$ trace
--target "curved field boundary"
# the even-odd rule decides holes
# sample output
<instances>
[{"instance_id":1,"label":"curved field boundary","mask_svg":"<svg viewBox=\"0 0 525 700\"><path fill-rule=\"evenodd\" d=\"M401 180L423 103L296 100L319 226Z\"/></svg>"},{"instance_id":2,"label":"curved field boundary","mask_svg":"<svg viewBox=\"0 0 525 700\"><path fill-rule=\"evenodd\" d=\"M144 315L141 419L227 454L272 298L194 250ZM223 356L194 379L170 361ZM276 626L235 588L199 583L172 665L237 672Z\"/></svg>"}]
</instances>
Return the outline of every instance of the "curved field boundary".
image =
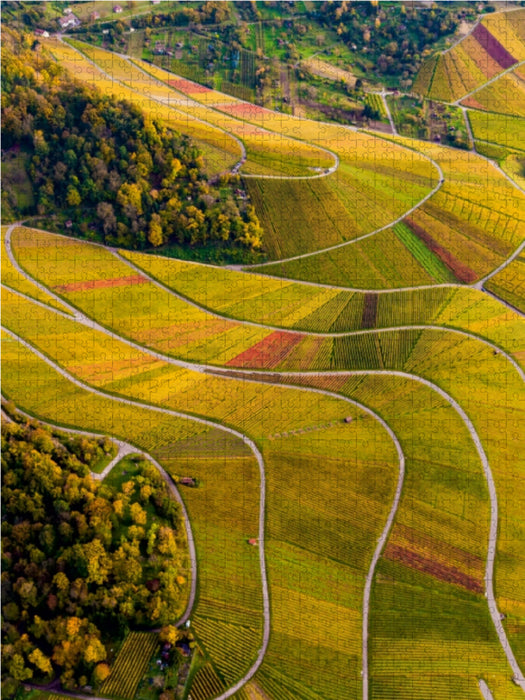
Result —
<instances>
[{"instance_id":1,"label":"curved field boundary","mask_svg":"<svg viewBox=\"0 0 525 700\"><path fill-rule=\"evenodd\" d=\"M312 377L336 375L341 376L367 376L373 374L382 374L390 376L398 376L414 380L434 390L454 408L466 426L475 445L482 464L489 491L491 506L491 514L488 549L485 576L485 593L488 600L489 611L503 650L518 682L525 691L525 680L506 636L494 596L493 578L497 539L498 517L497 496L490 466L479 437L469 417L457 401L440 387L429 380L407 372L392 370L358 370L352 371L303 372L276 372L271 374L277 377ZM145 350L155 357L197 371L221 374L226 371L231 375L244 376L255 373L252 370L222 370L216 367L166 358L160 353L148 350L100 326L80 313L76 320L95 329L101 330L115 338L141 350ZM221 426L226 430L239 436L243 435L232 429ZM195 418L204 424L215 423ZM125 400L131 405L141 405L136 402ZM260 462L260 468L264 473L264 462ZM65 370L61 370L62 376L69 376ZM81 382L75 380L76 384L85 388ZM185 414L171 413L186 418ZM106 395L102 392L92 390L101 395ZM39 353L48 362L52 362L43 355ZM520 375L523 379L523 371L519 369ZM27 342L26 347L32 348Z\"/></svg>"},{"instance_id":2,"label":"curved field boundary","mask_svg":"<svg viewBox=\"0 0 525 700\"><path fill-rule=\"evenodd\" d=\"M473 285L472 286L477 289L485 291L487 290L483 290L483 286L487 281L507 267L521 252L525 247L525 240L520 245L508 259L498 267L490 273Z\"/></svg>"},{"instance_id":3,"label":"curved field boundary","mask_svg":"<svg viewBox=\"0 0 525 700\"><path fill-rule=\"evenodd\" d=\"M118 453L101 473L90 472L93 479L101 482L126 455L138 453L152 463L159 472L172 496L180 506L185 524L190 562L191 577L190 592L185 610L181 618L172 624L182 626L189 618L194 606L197 587L197 561L195 545L191 523L183 500L173 480L161 465L148 453L132 444L110 436L111 441L118 446ZM91 437L107 437L103 434L65 427L37 418L40 423L64 432ZM30 419L34 419L36 417L16 407L18 413Z\"/></svg>"},{"instance_id":4,"label":"curved field boundary","mask_svg":"<svg viewBox=\"0 0 525 700\"><path fill-rule=\"evenodd\" d=\"M334 161L334 166L321 173L300 176L284 175L241 174L246 177L268 179L276 179L307 180L325 177L335 172L339 166L339 159L337 155L328 149L313 144L313 147L330 155ZM241 139L225 129L191 114L191 119L224 133L238 144L241 150L241 158L232 168L229 172L235 175L246 161L247 155L245 144ZM145 95L134 90L132 84L128 84L118 79L103 69L85 53L62 39L61 40L84 57L93 66L111 80L131 90L141 97ZM133 65L145 75L161 83L157 78L145 70L128 56L123 54L115 54L127 62ZM190 115L182 109L175 108L169 101L150 95L149 99L164 105L187 117ZM183 95L188 102L202 107L202 104L169 85L175 94ZM210 105L205 105L208 109L221 113ZM306 142L290 137L286 137L302 143ZM276 133L264 128L267 133Z\"/></svg>"},{"instance_id":5,"label":"curved field boundary","mask_svg":"<svg viewBox=\"0 0 525 700\"><path fill-rule=\"evenodd\" d=\"M28 342L2 325L2 330L46 363L62 376L76 386L95 395L134 407L144 409L195 422L227 432L242 440L249 447L256 459L259 467L260 480L259 525L258 537L259 541L259 557L263 603L263 638L262 645L258 652L257 658L243 678L233 686L215 699L223 700L232 696L249 680L254 676L262 662L268 645L270 632L270 609L265 557L265 499L266 495L265 464L261 453L255 444L249 437L234 429L215 421L202 418L165 408L150 405L122 397L117 397L89 386L76 378Z\"/></svg>"},{"instance_id":6,"label":"curved field boundary","mask_svg":"<svg viewBox=\"0 0 525 700\"><path fill-rule=\"evenodd\" d=\"M302 139L290 136L286 136L287 139L310 145L317 149L326 153L332 157L334 161L334 165L324 171L325 172L309 175L300 176L280 175L271 175L239 173L243 178L272 179L309 180L323 178L333 173L339 168L340 160L336 153L326 148ZM160 80L159 78L148 71L134 59L124 54L117 54L122 58L133 65L144 74L166 85L176 93L185 97L188 101L202 107L204 103L199 102L185 93L181 92L171 85ZM224 112L210 104L205 104L207 108L224 116ZM246 159L246 152L244 152L244 159L233 168L232 172L237 172ZM280 133L259 125L256 125L268 133ZM228 116L242 123L249 120ZM190 80L187 81L199 86L201 85ZM170 73L176 77L181 77L174 73ZM232 134L225 130L225 133Z\"/></svg>"},{"instance_id":7,"label":"curved field boundary","mask_svg":"<svg viewBox=\"0 0 525 700\"><path fill-rule=\"evenodd\" d=\"M276 376L315 377L321 375L356 376L364 376L374 374L381 374L412 379L433 389L454 408L466 426L475 445L482 464L489 491L491 506L491 513L488 548L485 576L485 593L488 600L489 611L501 645L518 684L525 690L525 680L506 636L494 596L493 579L496 550L498 521L498 511L497 496L491 469L480 439L469 417L457 401L440 387L429 380L410 373L392 370L359 370L355 371L300 372L291 373L281 372L271 373ZM76 320L141 350L146 349L121 337L116 333L109 331L76 310ZM192 418L197 421L209 425L218 425L223 429L241 438L251 446L259 462L262 480L264 476L264 462L254 443L247 437L230 428L202 419ZM171 363L189 368L195 371L221 373L220 368L175 360L171 358ZM262 661L264 652L257 658L250 677L245 677L245 682L252 677ZM253 372L249 370L227 370L241 377ZM38 353L41 358L50 363L49 358L35 350L25 341L21 341L31 350ZM162 410L170 414L186 418L186 415L163 409ZM264 539L259 539L262 544L261 560L264 565ZM168 360L160 353L149 351L152 356ZM264 507L261 513L262 528L264 532ZM140 406L137 402L125 400L127 404ZM265 611L268 598L267 580L266 584ZM263 645L264 651L268 644L269 632ZM95 393L106 396L102 391L88 389ZM74 383L84 388L83 384L73 378ZM71 377L68 373L61 369L62 376ZM520 376L523 377L523 372L519 368ZM261 495L261 503L264 504L264 499ZM236 687L234 693L243 685ZM12 333L13 337L19 338Z\"/></svg>"},{"instance_id":8,"label":"curved field boundary","mask_svg":"<svg viewBox=\"0 0 525 700\"><path fill-rule=\"evenodd\" d=\"M501 646L514 675L513 679L517 685L525 691L525 678L515 657L502 624L501 615L498 609L494 594L493 580L497 540L498 522L498 504L496 490L489 462L480 439L470 419L462 407L453 397L440 387L429 380L407 372L391 370L357 370L355 371L331 371L320 374L329 376L333 375L342 376L363 376L378 375L397 376L413 380L428 387L444 399L457 413L466 427L475 446L482 465L489 492L490 502L490 523L485 572L485 593L490 614ZM318 377L320 373L314 372L296 372L292 376L309 377ZM276 376L290 376L290 373L271 372ZM235 370L236 374L248 373L244 370Z\"/></svg>"},{"instance_id":9,"label":"curved field boundary","mask_svg":"<svg viewBox=\"0 0 525 700\"><path fill-rule=\"evenodd\" d=\"M249 326L263 328L272 331L285 330L307 336L328 337L342 337L394 332L406 330L437 330L457 334L477 340L504 355L520 374L521 378L525 381L525 373L516 360L501 347L482 337L464 330L433 324L425 324L403 325L392 327L366 329L329 333L303 330L294 328L278 326L240 319L227 316L198 303L187 297L178 293L123 256L117 250L111 249L111 251L117 258L145 276L153 283L187 304L212 316L224 320L233 320ZM495 274L512 261L510 260L490 275ZM513 256L517 256L525 245L525 241L520 248ZM25 271L20 268L27 279L32 280ZM19 292L11 289L15 294ZM480 290L490 294L486 290Z\"/></svg>"},{"instance_id":10,"label":"curved field boundary","mask_svg":"<svg viewBox=\"0 0 525 700\"><path fill-rule=\"evenodd\" d=\"M265 490L266 490L264 461L262 455L252 440L242 433L216 422L181 413L168 409L114 396L83 383L27 341L3 326L4 331L28 349L70 382L82 389L96 395L133 406L191 420L207 425L219 428L241 438L252 450L259 464L261 485L259 524L260 562L263 591L264 622L263 643L256 660L246 675L215 700L222 700L234 694L248 682L257 671L263 660L269 640L270 620L268 589L265 565L264 530ZM312 387L299 387L292 384L282 384L284 388L319 394L339 399L359 408L379 422L393 441L399 460L399 469L395 495L384 527L379 537L366 577L363 598L362 652L363 700L368 700L368 624L371 589L376 566L389 535L401 497L405 474L405 457L400 443L396 435L386 421L370 408L352 399L333 392ZM179 624L184 623L188 618L195 599L195 590L193 595ZM172 481L167 473L155 460L151 458L167 483ZM150 456L126 443L122 443L137 452ZM192 551L196 568L196 557L194 547ZM70 431L83 434L84 431L72 430ZM188 517L184 508L185 517Z\"/></svg>"},{"instance_id":11,"label":"curved field boundary","mask_svg":"<svg viewBox=\"0 0 525 700\"><path fill-rule=\"evenodd\" d=\"M242 140L232 134L228 131L199 118L191 116L191 119L208 127L216 130L226 135L239 146L241 153L241 159L233 166L231 170L224 172L234 172L246 161L247 155L245 146ZM68 42L60 35L60 41L67 45L71 49L80 54L89 63L109 79L125 87L141 97L145 97L128 85L115 78L104 70L97 64L86 54ZM188 118L188 114L182 110L178 109L168 102L150 96L150 99L166 106L178 113ZM127 57L117 54L122 57L127 59Z\"/></svg>"},{"instance_id":12,"label":"curved field boundary","mask_svg":"<svg viewBox=\"0 0 525 700\"><path fill-rule=\"evenodd\" d=\"M157 359L185 368L199 371L216 370L218 366L194 363L178 359L137 343L116 333L95 321L70 304L44 285L36 280L19 265L12 251L10 240L12 230L19 224L12 224L6 233L5 240L7 253L16 269L37 287L54 297L69 309L75 320L93 329L98 330L140 351L146 351ZM296 332L306 335L326 337L338 337L373 334L384 332L396 332L402 330L436 330L448 332L477 340L503 355L517 371L521 379L525 382L525 372L516 360L502 348L488 340L470 332L438 325L423 325L407 325L390 328L368 329L338 333L317 333L313 331L303 331L297 330ZM195 307L221 319L230 320L230 318L209 310L175 292L151 276L150 280L171 294ZM69 315L34 299L23 293L2 284L6 289L40 306L56 313L68 319L73 320ZM284 330L280 327L239 320L244 324L274 330ZM112 251L117 257L142 272L140 268L120 256L116 251ZM322 373L331 373L328 369ZM252 371L263 371L254 369Z\"/></svg>"},{"instance_id":13,"label":"curved field boundary","mask_svg":"<svg viewBox=\"0 0 525 700\"><path fill-rule=\"evenodd\" d=\"M440 190L444 181L444 176L438 164L432 161L435 166L439 169L440 175L440 179L437 185L419 202L396 219L377 229L352 240L341 243L311 252L299 255L256 264L242 266L242 270L256 270L266 266L279 264L312 257L327 252L349 246L356 243L371 237L401 222L408 216L420 207ZM449 286L447 285L427 285L432 287L437 286ZM422 287L410 287L404 289L414 289ZM283 277L277 279L288 279ZM354 290L358 292L364 290Z\"/></svg>"}]
</instances>

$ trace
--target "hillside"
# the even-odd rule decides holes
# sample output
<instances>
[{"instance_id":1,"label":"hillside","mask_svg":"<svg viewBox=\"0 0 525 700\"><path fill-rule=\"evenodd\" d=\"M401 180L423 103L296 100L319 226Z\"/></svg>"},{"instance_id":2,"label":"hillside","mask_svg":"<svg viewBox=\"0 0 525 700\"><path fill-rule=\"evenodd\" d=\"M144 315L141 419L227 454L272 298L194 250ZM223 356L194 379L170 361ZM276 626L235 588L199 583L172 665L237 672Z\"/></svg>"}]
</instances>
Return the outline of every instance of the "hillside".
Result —
<instances>
[{"instance_id":1,"label":"hillside","mask_svg":"<svg viewBox=\"0 0 525 700\"><path fill-rule=\"evenodd\" d=\"M4 604L2 625L4 694L14 700L59 700L62 694L112 700L488 700L519 700L525 691L525 478L525 213L522 68L519 61L522 8L513 3L498 13L492 4L438 3L431 7L411 3L209 2L71 3L79 24L58 35L28 34L29 25L56 26L61 4L1 8L9 45L3 66L6 198L12 205L1 231L3 432ZM104 231L97 198L114 209L116 231ZM418 98L410 80L427 56L417 81L428 85ZM45 218L13 219L35 213L46 199ZM474 71L474 41L486 71ZM465 38L453 45L454 24ZM67 203L72 187L82 202ZM122 180L112 191L112 171Z\"/></svg>"}]
</instances>

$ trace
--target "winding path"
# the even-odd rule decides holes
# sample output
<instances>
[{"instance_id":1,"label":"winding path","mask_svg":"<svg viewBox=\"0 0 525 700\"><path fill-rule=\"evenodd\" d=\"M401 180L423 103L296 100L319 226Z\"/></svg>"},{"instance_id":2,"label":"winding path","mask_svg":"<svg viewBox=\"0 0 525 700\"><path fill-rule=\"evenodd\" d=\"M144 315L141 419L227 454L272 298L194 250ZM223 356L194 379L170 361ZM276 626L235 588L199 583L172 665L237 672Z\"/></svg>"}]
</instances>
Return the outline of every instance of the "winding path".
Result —
<instances>
[{"instance_id":1,"label":"winding path","mask_svg":"<svg viewBox=\"0 0 525 700\"><path fill-rule=\"evenodd\" d=\"M250 448L258 463L260 479L259 522L259 561L261 578L263 605L263 626L262 645L258 651L257 658L248 671L240 681L216 698L216 700L223 700L232 696L255 674L262 662L268 645L270 632L270 611L268 586L265 557L265 502L266 492L265 469L264 461L261 453L253 441L243 433L223 425L219 422L202 418L165 408L153 406L123 397L114 396L86 384L76 378L27 341L3 326L2 330L38 357L63 377L79 388L100 397L137 408L147 410L198 423L210 427L224 431L240 439ZM166 473L158 463L153 459L154 464L162 473ZM189 608L184 615L189 614Z\"/></svg>"},{"instance_id":2,"label":"winding path","mask_svg":"<svg viewBox=\"0 0 525 700\"><path fill-rule=\"evenodd\" d=\"M222 320L235 321L244 325L262 328L272 331L286 330L290 332L308 336L331 337L335 338L413 330L435 330L459 335L479 341L505 357L513 366L525 382L525 372L516 360L501 347L482 337L464 330L433 324L416 324L374 329L363 329L336 333L307 331L232 318L213 311L174 291L133 263L120 255L116 250L109 249L116 257L147 278L162 289L191 306ZM70 320L74 319L86 326L104 333L138 350L147 352L156 358L175 365L197 371L205 371L209 369L217 369L217 365L200 365L175 358L149 347L135 342L118 334L87 316L33 277L20 266L12 251L11 242L12 231L21 224L16 223L9 226L5 236L5 244L7 255L16 270L39 289L59 302L69 310L69 314L46 304L5 284L0 284L11 292L63 317ZM96 245L107 249L104 245L90 243Z\"/></svg>"},{"instance_id":3,"label":"winding path","mask_svg":"<svg viewBox=\"0 0 525 700\"><path fill-rule=\"evenodd\" d=\"M440 387L429 380L406 372L390 370L360 370L352 371L322 372L323 376L337 375L354 376L384 375L408 378L427 386L437 393L454 408L469 431L479 456L483 469L489 492L491 510L487 558L485 570L485 590L490 614L503 650L512 669L516 683L525 691L525 680L506 636L494 596L493 579L497 540L498 514L497 496L490 465L479 437L469 417L457 401ZM178 365L202 372L212 371L215 375L227 372L229 376L245 377L245 381L257 381L246 377L253 374L253 370L225 370L215 367L166 358L160 353L146 349L109 331L72 307L75 313L76 320L150 354ZM268 628L268 635L263 636L265 641L254 665L242 682L220 697L228 697L253 676L262 661L269 637L269 606L266 573L264 579L266 598L263 594L265 617L265 632ZM395 501L376 550L367 579L368 593L365 585L365 593L368 597L367 604L369 604L369 592L375 566L387 537L397 506ZM261 474L261 484L264 484L264 464L262 456L255 445L250 439L234 430L213 422L191 416L192 420L217 427L238 436L251 447L258 460ZM10 331L7 331L76 385L94 393L107 397L105 393L88 387L74 378L44 355ZM264 561L264 495L261 491L261 514L259 539L261 546L261 569L265 574ZM272 374L277 377L318 377L320 372L303 372L293 373L277 372ZM179 417L188 418L188 416L166 409L149 408ZM368 688L368 666L363 667L363 688ZM138 402L112 397L130 405L142 406ZM401 473L396 496L399 501L402 485ZM43 285L37 285L61 301L64 302ZM341 397L337 394L314 389L315 392ZM363 663L367 662L367 651L363 646ZM29 279L34 280L20 267L20 272ZM367 637L363 636L363 644L367 643ZM55 313L65 314L49 307ZM524 373L518 368L522 379ZM5 246L13 255L10 247ZM294 385L282 384L290 387ZM368 620L368 608L366 614ZM13 225L8 232L12 231Z\"/></svg>"},{"instance_id":4,"label":"winding path","mask_svg":"<svg viewBox=\"0 0 525 700\"><path fill-rule=\"evenodd\" d=\"M339 158L335 153L324 147L309 143L311 147L324 152L331 156L334 161L334 165L320 173L309 175L301 175L297 176L281 174L271 175L239 173L240 168L247 161L248 155L244 142L229 131L213 123L194 116L174 106L170 101L169 97L165 99L161 97L138 92L132 85L118 79L103 69L84 52L61 38L61 41L80 54L92 65L109 79L125 87L141 97L148 97L153 101L173 109L178 113L197 122L222 132L237 143L241 150L241 159L233 166L229 172L242 175L242 177L267 179L306 180L311 180L325 177L335 172L339 166ZM148 77L164 87L164 83L141 67L127 55L114 52L109 53L114 53ZM224 113L210 105L204 105L196 100L170 86L175 94L181 94L187 103L202 108L203 106L224 116ZM302 143L307 143L293 137L288 136L285 138ZM263 127L258 127L267 133L275 133Z\"/></svg>"}]
</instances>

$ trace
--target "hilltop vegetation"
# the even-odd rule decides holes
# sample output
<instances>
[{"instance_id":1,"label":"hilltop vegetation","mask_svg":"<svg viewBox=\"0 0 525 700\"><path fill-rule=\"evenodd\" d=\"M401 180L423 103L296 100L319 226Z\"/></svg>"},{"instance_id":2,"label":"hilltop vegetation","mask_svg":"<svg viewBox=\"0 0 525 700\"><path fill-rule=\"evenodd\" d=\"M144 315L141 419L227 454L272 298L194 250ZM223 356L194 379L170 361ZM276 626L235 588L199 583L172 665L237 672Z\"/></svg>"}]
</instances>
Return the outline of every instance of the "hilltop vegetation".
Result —
<instances>
[{"instance_id":1,"label":"hilltop vegetation","mask_svg":"<svg viewBox=\"0 0 525 700\"><path fill-rule=\"evenodd\" d=\"M72 233L111 245L140 249L171 243L197 248L213 241L225 247L254 250L261 246L261 229L253 209L244 201L234 200L226 179L221 190L211 185L203 169L203 160L198 150L187 137L168 129L158 121L147 116L136 105L104 95L93 86L80 83L49 58L27 47L28 39L8 33L3 52L2 101L4 164L7 171L2 199L5 219L14 219L29 215L58 215L63 220L69 219ZM24 159L27 166L23 182L30 190L27 197L19 197L20 180L10 176L9 166L23 169ZM17 55L10 44L25 41L26 48Z\"/></svg>"},{"instance_id":2,"label":"hilltop vegetation","mask_svg":"<svg viewBox=\"0 0 525 700\"><path fill-rule=\"evenodd\" d=\"M119 639L130 626L157 626L171 621L185 599L185 579L181 573L185 558L185 538L179 506L171 499L159 473L145 461L128 462L127 468L99 485L90 474L90 467L112 447L109 441L66 436L62 433L51 431L35 421L2 424L2 523L3 611L2 628L3 692L10 698L22 681L48 682L58 675L65 688L102 682L108 673L106 641Z\"/></svg>"}]
</instances>

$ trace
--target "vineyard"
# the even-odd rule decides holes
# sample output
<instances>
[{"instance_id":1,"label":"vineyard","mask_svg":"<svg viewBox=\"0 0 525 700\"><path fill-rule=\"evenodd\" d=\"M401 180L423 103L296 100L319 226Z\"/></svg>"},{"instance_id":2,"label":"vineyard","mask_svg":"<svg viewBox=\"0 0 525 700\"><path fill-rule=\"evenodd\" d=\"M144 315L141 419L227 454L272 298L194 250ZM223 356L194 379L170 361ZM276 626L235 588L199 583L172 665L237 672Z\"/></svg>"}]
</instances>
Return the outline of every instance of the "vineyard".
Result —
<instances>
[{"instance_id":1,"label":"vineyard","mask_svg":"<svg viewBox=\"0 0 525 700\"><path fill-rule=\"evenodd\" d=\"M177 544L184 574L176 579L184 598L169 612L189 644L164 676L158 631L130 630L108 658L109 676L93 686L94 696L126 700L211 700L226 695L242 700L473 700L485 682L495 700L523 697L525 605L524 432L525 195L518 184L525 139L524 96L525 8L504 12L487 12L460 42L424 61L412 89L427 98L458 103L468 117L478 153L414 139L299 118L241 100L193 81L204 77L193 64L178 76L157 65L73 40L42 39L42 46L81 80L140 107L149 115L190 136L203 151L209 174L238 174L240 192L255 208L264 231L264 265L224 268L128 250L118 250L17 223L2 229L2 396L30 415L62 426L118 438L151 456L173 480L187 516L186 533ZM259 18L245 26L255 50L267 42L266 3L256 3ZM239 56L241 83L255 91L256 55ZM382 95L367 93L367 105L386 118ZM33 700L59 700L59 681L49 691ZM316 57L306 64L329 73L328 63ZM333 67L332 74L353 86L353 76ZM167 39L174 47L186 29L179 26ZM291 6L298 21L310 3ZM143 47L146 33L124 39ZM205 38L197 36L196 53L206 51Z\"/></svg>"},{"instance_id":2,"label":"vineyard","mask_svg":"<svg viewBox=\"0 0 525 700\"><path fill-rule=\"evenodd\" d=\"M101 689L104 695L114 696L126 700L132 700L144 672L152 656L159 644L156 634L144 632L130 632L124 642L112 667L111 672Z\"/></svg>"},{"instance_id":3,"label":"vineyard","mask_svg":"<svg viewBox=\"0 0 525 700\"><path fill-rule=\"evenodd\" d=\"M491 113L475 110L468 110L468 116L475 139L488 142L502 146L508 149L514 149L523 152L525 149L524 145L525 137L525 119L505 114L499 114Z\"/></svg>"},{"instance_id":4,"label":"vineyard","mask_svg":"<svg viewBox=\"0 0 525 700\"><path fill-rule=\"evenodd\" d=\"M523 313L525 310L525 256L519 255L508 266L485 283L485 287L497 296L510 304Z\"/></svg>"},{"instance_id":5,"label":"vineyard","mask_svg":"<svg viewBox=\"0 0 525 700\"><path fill-rule=\"evenodd\" d=\"M464 99L461 104L471 108L513 116L525 117L525 82L515 70L502 76L496 81L478 90L472 95Z\"/></svg>"},{"instance_id":6,"label":"vineyard","mask_svg":"<svg viewBox=\"0 0 525 700\"><path fill-rule=\"evenodd\" d=\"M473 31L447 51L428 59L423 65L414 83L414 89L417 93L430 98L450 102L458 100L481 87L485 83L525 58L525 13L523 9L506 12L501 12L486 16L475 26Z\"/></svg>"}]
</instances>

